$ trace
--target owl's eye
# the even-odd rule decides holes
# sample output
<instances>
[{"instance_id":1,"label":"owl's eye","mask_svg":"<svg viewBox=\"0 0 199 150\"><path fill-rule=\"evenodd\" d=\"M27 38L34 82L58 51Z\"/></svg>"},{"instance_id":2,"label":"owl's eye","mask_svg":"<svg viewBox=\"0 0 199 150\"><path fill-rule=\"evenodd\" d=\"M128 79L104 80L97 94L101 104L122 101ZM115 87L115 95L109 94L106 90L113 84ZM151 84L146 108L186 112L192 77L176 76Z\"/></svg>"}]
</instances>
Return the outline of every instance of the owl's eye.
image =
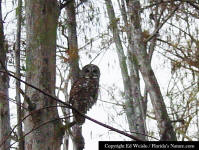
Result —
<instances>
[{"instance_id":1,"label":"owl's eye","mask_svg":"<svg viewBox=\"0 0 199 150\"><path fill-rule=\"evenodd\" d=\"M89 73L90 71L91 70L87 69L86 68L85 73Z\"/></svg>"},{"instance_id":2,"label":"owl's eye","mask_svg":"<svg viewBox=\"0 0 199 150\"><path fill-rule=\"evenodd\" d=\"M93 73L97 74L99 72L97 71L99 70L95 69L94 68Z\"/></svg>"}]
</instances>

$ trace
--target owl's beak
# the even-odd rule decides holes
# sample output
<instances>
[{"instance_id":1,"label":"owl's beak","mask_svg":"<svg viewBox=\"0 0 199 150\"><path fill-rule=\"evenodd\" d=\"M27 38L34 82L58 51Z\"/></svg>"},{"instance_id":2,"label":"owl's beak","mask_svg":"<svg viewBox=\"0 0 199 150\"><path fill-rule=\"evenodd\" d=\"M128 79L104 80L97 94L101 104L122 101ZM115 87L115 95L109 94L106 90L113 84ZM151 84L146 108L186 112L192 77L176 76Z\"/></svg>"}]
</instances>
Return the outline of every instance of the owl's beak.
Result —
<instances>
[{"instance_id":1,"label":"owl's beak","mask_svg":"<svg viewBox=\"0 0 199 150\"><path fill-rule=\"evenodd\" d=\"M99 75L96 74L91 77L93 78L99 78Z\"/></svg>"}]
</instances>

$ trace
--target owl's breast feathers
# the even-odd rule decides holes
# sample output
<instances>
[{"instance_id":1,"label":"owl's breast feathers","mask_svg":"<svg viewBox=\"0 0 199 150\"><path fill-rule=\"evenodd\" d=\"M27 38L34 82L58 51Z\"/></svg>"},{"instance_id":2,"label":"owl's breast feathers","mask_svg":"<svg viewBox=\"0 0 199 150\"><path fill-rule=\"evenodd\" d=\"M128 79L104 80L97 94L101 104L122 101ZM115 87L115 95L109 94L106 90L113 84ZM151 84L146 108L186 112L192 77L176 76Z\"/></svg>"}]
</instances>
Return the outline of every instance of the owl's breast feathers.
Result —
<instances>
[{"instance_id":1,"label":"owl's breast feathers","mask_svg":"<svg viewBox=\"0 0 199 150\"><path fill-rule=\"evenodd\" d=\"M82 102L84 101L91 104L92 105L97 101L99 85L99 79L95 78L78 78L80 79L76 81L73 85L71 89L70 94L69 103L74 104L74 101L82 101Z\"/></svg>"},{"instance_id":2,"label":"owl's breast feathers","mask_svg":"<svg viewBox=\"0 0 199 150\"><path fill-rule=\"evenodd\" d=\"M84 114L86 114L89 109L96 103L98 95L99 81L99 79L95 78L79 78L73 85L71 89L70 94L69 103L80 112ZM72 111L74 116L74 120L79 124L81 125L85 122L85 118L83 117L75 111Z\"/></svg>"}]
</instances>

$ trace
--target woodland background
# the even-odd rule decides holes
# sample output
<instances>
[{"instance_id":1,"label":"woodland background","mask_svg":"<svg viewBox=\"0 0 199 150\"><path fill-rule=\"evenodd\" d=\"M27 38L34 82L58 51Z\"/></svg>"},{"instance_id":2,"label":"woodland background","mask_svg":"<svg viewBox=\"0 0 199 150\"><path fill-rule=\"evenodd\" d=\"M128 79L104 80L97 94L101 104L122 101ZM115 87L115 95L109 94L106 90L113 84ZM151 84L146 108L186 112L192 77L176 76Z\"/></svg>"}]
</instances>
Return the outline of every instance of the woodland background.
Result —
<instances>
[{"instance_id":1,"label":"woodland background","mask_svg":"<svg viewBox=\"0 0 199 150\"><path fill-rule=\"evenodd\" d=\"M98 141L102 140L171 141L199 141L199 116L198 112L199 68L199 0L193 0L80 0L0 0L0 131L0 150L16 149L21 150L71 150L81 150L83 145L86 149L97 148ZM98 65L101 71L99 98L97 104L89 111L86 123L82 127L82 133L77 131L78 126L71 127L72 118L71 109L67 102L71 84L78 78L80 69L85 65L91 63Z\"/></svg>"}]
</instances>

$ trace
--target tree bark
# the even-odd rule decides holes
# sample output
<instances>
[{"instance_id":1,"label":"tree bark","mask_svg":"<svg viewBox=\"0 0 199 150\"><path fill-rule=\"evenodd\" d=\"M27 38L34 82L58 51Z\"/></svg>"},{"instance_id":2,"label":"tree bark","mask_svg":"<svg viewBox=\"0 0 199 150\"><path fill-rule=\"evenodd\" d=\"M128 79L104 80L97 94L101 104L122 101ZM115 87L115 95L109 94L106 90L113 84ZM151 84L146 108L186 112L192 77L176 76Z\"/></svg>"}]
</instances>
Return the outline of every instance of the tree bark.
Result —
<instances>
[{"instance_id":1,"label":"tree bark","mask_svg":"<svg viewBox=\"0 0 199 150\"><path fill-rule=\"evenodd\" d=\"M144 43L144 39L142 39L141 21L140 18L140 2L137 0L130 0L128 4L129 6L129 10L131 21L132 31L131 29L132 39L133 44L134 42L134 46L136 53L136 55L140 69L142 75L147 88L149 90L149 94L152 102L153 107L158 124L160 135L161 140L168 141L176 141L176 135L167 112L166 108L160 89L159 85L150 64L150 59L146 51L146 43Z\"/></svg>"},{"instance_id":2,"label":"tree bark","mask_svg":"<svg viewBox=\"0 0 199 150\"><path fill-rule=\"evenodd\" d=\"M8 93L9 81L8 75L4 73L0 73L0 143L4 141L6 142L0 147L0 150L9 150L10 140L9 134L10 132L10 120L9 103L9 97ZM7 51L4 47L5 42L4 37L4 32L3 25L2 14L1 3L2 1L0 0L0 62L1 60L0 66L0 70L4 70L5 72L4 67L5 69L7 65L6 61L6 55Z\"/></svg>"},{"instance_id":3,"label":"tree bark","mask_svg":"<svg viewBox=\"0 0 199 150\"><path fill-rule=\"evenodd\" d=\"M76 16L75 5L75 1L73 0L68 4L66 6L67 19L68 31L68 47L69 61L72 84L79 78L79 73L80 71L78 61L79 61L78 48L77 34L76 27ZM73 149L76 150L83 150L85 143L84 144L84 139L82 133L82 126L77 125L75 124L72 128L72 133Z\"/></svg>"},{"instance_id":4,"label":"tree bark","mask_svg":"<svg viewBox=\"0 0 199 150\"><path fill-rule=\"evenodd\" d=\"M76 24L76 17L75 4L75 0L71 0L71 2L66 5L67 20L68 30L68 52L67 52L69 56L69 63L71 71L71 78L73 84L79 77L79 70L80 72L79 66L79 62L78 45L77 37Z\"/></svg>"},{"instance_id":5,"label":"tree bark","mask_svg":"<svg viewBox=\"0 0 199 150\"><path fill-rule=\"evenodd\" d=\"M140 91L139 82L139 78L137 67L135 63L133 62L130 63L132 68L130 68L131 72L131 77L129 77L128 69L127 67L126 60L126 56L125 56L121 40L119 35L119 31L117 25L117 19L116 19L114 10L112 4L111 0L105 0L106 5L110 23L110 27L113 34L113 38L115 43L119 61L123 80L125 95L125 108L128 121L130 130L132 134L138 137L143 140L144 140L148 139L145 137L147 129L146 129L144 116L142 106L142 99ZM127 33L128 38L130 39L130 34ZM132 47L131 43L128 44Z\"/></svg>"},{"instance_id":6,"label":"tree bark","mask_svg":"<svg viewBox=\"0 0 199 150\"><path fill-rule=\"evenodd\" d=\"M18 0L17 19L17 29L16 46L15 58L16 66L16 77L20 79L21 78L20 73L20 47L21 33L21 29L22 13L22 0ZM24 150L24 140L23 136L22 121L21 123L22 117L21 101L20 94L20 81L16 80L16 93L17 109L17 122L18 126L17 127L17 131L18 139L20 139L18 145L18 149L20 150Z\"/></svg>"},{"instance_id":7,"label":"tree bark","mask_svg":"<svg viewBox=\"0 0 199 150\"><path fill-rule=\"evenodd\" d=\"M55 95L56 64L56 40L58 16L58 7L57 0L25 0L26 4L25 8L26 14L26 28L27 38L26 61L26 81L31 84L52 95ZM46 96L41 93L30 87L26 86L26 94L29 98L31 102L35 105L34 109L32 108L25 112L25 115L28 115L32 110L36 111L29 117L24 121L24 126L25 134L42 124L49 121L49 123L33 131L25 137L25 150L59 150L62 142L63 131L60 130L61 124L60 120L54 121L59 118L57 108L52 106L57 106L56 102L51 99L50 97ZM26 102L25 105L28 109L28 105Z\"/></svg>"}]
</instances>

